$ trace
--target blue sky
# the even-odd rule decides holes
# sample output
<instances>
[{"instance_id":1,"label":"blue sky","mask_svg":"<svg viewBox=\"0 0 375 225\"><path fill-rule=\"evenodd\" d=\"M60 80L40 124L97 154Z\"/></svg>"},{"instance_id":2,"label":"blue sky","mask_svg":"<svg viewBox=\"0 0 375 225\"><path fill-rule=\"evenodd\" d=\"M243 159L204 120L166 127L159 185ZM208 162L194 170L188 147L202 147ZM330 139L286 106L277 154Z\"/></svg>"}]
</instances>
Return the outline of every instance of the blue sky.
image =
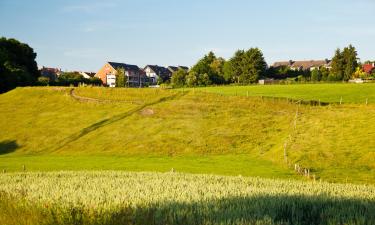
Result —
<instances>
[{"instance_id":1,"label":"blue sky","mask_svg":"<svg viewBox=\"0 0 375 225\"><path fill-rule=\"evenodd\" d=\"M32 46L37 53L37 61L39 66L59 67L65 70L77 70L96 71L107 61L116 61L143 66L147 64L170 65L185 65L190 66L210 50L225 58L231 57L235 50L259 47L263 52L267 62L272 63L277 60L302 59L318 59L331 58L335 49L344 47L351 43L356 47L362 60L375 60L375 0L369 0L208 0L76 0L0 0L0 36L15 38Z\"/></svg>"}]
</instances>

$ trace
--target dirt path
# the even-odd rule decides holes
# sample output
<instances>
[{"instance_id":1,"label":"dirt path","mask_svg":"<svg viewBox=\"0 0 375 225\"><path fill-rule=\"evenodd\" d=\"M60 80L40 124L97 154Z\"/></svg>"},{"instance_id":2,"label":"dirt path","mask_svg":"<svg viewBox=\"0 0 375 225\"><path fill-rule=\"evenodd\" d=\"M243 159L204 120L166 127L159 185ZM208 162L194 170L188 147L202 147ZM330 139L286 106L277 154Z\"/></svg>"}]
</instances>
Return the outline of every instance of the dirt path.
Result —
<instances>
[{"instance_id":1,"label":"dirt path","mask_svg":"<svg viewBox=\"0 0 375 225\"><path fill-rule=\"evenodd\" d=\"M146 103L143 101L133 101L117 100L101 99L86 97L77 95L74 88L72 88L69 92L70 96L74 99L81 102L88 102L105 103L129 103L131 104L142 105Z\"/></svg>"}]
</instances>

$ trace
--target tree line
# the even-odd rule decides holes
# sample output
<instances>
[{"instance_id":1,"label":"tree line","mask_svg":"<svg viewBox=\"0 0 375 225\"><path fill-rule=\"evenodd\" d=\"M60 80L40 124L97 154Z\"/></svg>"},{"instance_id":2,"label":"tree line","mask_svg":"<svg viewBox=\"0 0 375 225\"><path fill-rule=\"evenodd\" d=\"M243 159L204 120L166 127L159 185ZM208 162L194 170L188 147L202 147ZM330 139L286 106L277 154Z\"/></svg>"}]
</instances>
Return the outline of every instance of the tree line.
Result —
<instances>
[{"instance_id":1,"label":"tree line","mask_svg":"<svg viewBox=\"0 0 375 225\"><path fill-rule=\"evenodd\" d=\"M267 65L260 49L256 48L251 48L247 50L240 50L236 51L233 57L226 61L223 57L218 57L212 52L210 52L197 62L189 71L179 70L172 74L171 80L171 84L176 87L185 86L205 86L215 84L227 84L231 83L244 84L249 84L257 82L259 78L265 76L267 69Z\"/></svg>"},{"instance_id":2,"label":"tree line","mask_svg":"<svg viewBox=\"0 0 375 225\"><path fill-rule=\"evenodd\" d=\"M171 82L172 86L176 87L189 86L187 87L198 86L216 85L227 84L250 84L258 82L259 79L266 79L287 80L301 82L315 82L324 81L328 82L347 81L352 78L367 78L371 77L375 78L375 71L371 74L367 74L362 70L362 66L358 61L358 55L354 46L350 45L342 50L337 48L331 62L331 68L324 67L316 68L312 70L299 70L293 69L289 66L280 66L276 68L267 66L262 51L258 48L251 48L247 50L237 50L228 61L221 57L217 57L213 52L210 52L201 59L188 71L180 70L172 74Z\"/></svg>"}]
</instances>

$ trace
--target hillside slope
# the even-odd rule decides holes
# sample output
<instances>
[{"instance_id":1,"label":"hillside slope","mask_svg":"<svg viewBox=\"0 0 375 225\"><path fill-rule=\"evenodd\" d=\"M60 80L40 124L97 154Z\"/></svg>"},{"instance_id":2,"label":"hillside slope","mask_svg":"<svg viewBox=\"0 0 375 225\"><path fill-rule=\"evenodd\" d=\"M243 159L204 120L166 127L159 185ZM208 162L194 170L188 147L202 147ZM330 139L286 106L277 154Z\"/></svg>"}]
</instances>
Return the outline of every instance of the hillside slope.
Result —
<instances>
[{"instance_id":1,"label":"hillside slope","mask_svg":"<svg viewBox=\"0 0 375 225\"><path fill-rule=\"evenodd\" d=\"M121 169L139 171L164 171L173 168L184 172L230 174L272 177L295 177L292 167L296 163L307 168L323 180L373 183L375 179L374 139L375 135L374 120L370 115L374 115L375 106L371 104L365 106L352 104L333 105L322 107L293 104L283 100L264 99L257 97L224 96L200 92L195 90L181 91L150 89L115 89L93 88L43 88L19 88L0 96L0 168L10 170L20 170L25 163L28 170L83 169ZM284 145L287 150L289 169L284 161Z\"/></svg>"}]
</instances>

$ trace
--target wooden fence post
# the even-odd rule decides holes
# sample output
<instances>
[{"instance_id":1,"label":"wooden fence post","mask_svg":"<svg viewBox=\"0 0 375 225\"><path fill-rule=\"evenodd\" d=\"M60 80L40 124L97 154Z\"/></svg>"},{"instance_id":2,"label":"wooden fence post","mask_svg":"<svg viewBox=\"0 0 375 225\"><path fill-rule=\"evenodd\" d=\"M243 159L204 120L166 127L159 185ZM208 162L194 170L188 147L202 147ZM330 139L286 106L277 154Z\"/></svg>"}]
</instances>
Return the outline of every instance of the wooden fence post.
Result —
<instances>
[{"instance_id":1,"label":"wooden fence post","mask_svg":"<svg viewBox=\"0 0 375 225\"><path fill-rule=\"evenodd\" d=\"M340 99L340 106L342 103L342 96Z\"/></svg>"}]
</instances>

